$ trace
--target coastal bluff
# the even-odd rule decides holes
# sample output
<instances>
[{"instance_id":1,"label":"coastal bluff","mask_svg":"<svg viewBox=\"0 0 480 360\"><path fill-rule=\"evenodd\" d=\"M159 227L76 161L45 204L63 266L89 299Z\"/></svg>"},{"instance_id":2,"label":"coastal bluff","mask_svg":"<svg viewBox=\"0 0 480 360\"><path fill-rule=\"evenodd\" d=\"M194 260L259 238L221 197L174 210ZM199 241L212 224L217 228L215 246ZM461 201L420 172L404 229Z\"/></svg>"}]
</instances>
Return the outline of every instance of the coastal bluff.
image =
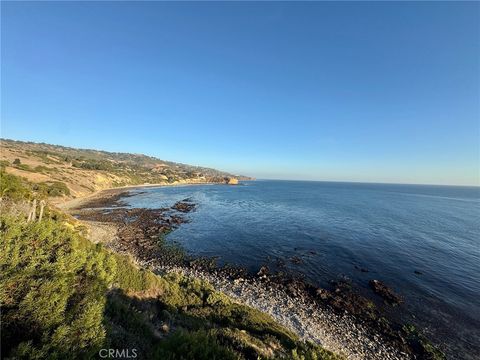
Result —
<instances>
[{"instance_id":1,"label":"coastal bluff","mask_svg":"<svg viewBox=\"0 0 480 360\"><path fill-rule=\"evenodd\" d=\"M239 183L237 178L236 178L230 177L232 178L227 178L226 180L226 184L231 185L238 185L238 183Z\"/></svg>"},{"instance_id":2,"label":"coastal bluff","mask_svg":"<svg viewBox=\"0 0 480 360\"><path fill-rule=\"evenodd\" d=\"M55 185L57 189L49 191L52 195L58 194L56 201L61 202L74 198L86 196L98 191L113 188L141 185L159 185L198 184L211 183L236 185L240 180L253 180L253 178L205 167L190 165L168 161L140 154L118 153L89 149L82 149L39 143L0 139L2 150L0 154L0 163L8 174L21 177L33 183Z\"/></svg>"}]
</instances>

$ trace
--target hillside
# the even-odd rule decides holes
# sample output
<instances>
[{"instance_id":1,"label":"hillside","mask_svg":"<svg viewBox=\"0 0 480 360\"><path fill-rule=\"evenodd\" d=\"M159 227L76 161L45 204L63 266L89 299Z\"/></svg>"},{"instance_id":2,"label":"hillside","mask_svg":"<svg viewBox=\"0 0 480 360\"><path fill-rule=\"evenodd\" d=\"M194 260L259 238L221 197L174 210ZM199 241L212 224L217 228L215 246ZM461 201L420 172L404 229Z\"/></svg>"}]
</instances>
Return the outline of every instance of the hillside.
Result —
<instances>
[{"instance_id":1,"label":"hillside","mask_svg":"<svg viewBox=\"0 0 480 360\"><path fill-rule=\"evenodd\" d=\"M47 193L38 191L38 185L4 171L4 167L0 166L0 229L2 234L0 245L0 301L2 308L1 357L20 359L101 359L109 349L114 349L117 358L207 360L214 359L274 359L333 360L339 357L315 344L301 341L298 336L274 321L270 316L235 301L214 289L208 282L172 273L157 273L141 268L129 257L110 251L101 244L93 244L84 237L85 227L81 222L47 204L45 209L34 213L33 220L27 213L32 199L43 201Z\"/></svg>"},{"instance_id":2,"label":"hillside","mask_svg":"<svg viewBox=\"0 0 480 360\"><path fill-rule=\"evenodd\" d=\"M53 185L59 189L51 196L60 195L67 198L84 196L96 191L108 188L133 185L156 184L209 183L233 183L234 179L247 180L251 178L231 174L214 169L171 162L140 154L118 153L87 149L79 149L49 144L17 141L6 139L1 139L1 147L0 160L7 173L22 177L36 184Z\"/></svg>"}]
</instances>

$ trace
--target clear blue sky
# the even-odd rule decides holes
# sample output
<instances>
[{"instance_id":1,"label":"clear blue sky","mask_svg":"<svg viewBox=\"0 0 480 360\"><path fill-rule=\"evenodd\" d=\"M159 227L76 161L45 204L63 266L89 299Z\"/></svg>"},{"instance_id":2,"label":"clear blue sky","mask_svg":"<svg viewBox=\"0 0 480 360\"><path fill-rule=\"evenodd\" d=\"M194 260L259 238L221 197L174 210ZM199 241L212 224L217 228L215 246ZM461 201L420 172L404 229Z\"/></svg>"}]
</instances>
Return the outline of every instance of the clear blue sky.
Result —
<instances>
[{"instance_id":1,"label":"clear blue sky","mask_svg":"<svg viewBox=\"0 0 480 360\"><path fill-rule=\"evenodd\" d=\"M263 178L453 184L479 184L479 108L480 4L473 2L372 3L280 2L247 3L61 2L2 2L2 80L2 137L116 151L143 153L170 160L213 167Z\"/></svg>"}]
</instances>

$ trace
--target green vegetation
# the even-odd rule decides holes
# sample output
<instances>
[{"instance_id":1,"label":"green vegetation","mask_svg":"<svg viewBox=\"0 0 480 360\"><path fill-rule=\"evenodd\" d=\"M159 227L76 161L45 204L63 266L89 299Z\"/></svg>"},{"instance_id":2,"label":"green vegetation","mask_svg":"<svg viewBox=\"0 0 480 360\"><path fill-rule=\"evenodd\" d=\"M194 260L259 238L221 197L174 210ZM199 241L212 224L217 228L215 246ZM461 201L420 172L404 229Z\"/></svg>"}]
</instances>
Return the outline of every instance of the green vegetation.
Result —
<instances>
[{"instance_id":1,"label":"green vegetation","mask_svg":"<svg viewBox=\"0 0 480 360\"><path fill-rule=\"evenodd\" d=\"M32 150L27 152L28 155L34 156L42 160L44 163L49 164L58 164L62 163L62 159L61 161L62 156L59 154L55 152L40 150Z\"/></svg>"},{"instance_id":2,"label":"green vegetation","mask_svg":"<svg viewBox=\"0 0 480 360\"><path fill-rule=\"evenodd\" d=\"M32 172L41 173L46 174L59 172L56 168L47 167L42 165L39 165L33 168L29 165L20 163L21 162L15 163L15 161L14 160L13 165L14 167L20 170ZM2 167L8 166L9 165L8 161L2 161ZM20 159L15 159L18 160Z\"/></svg>"},{"instance_id":3,"label":"green vegetation","mask_svg":"<svg viewBox=\"0 0 480 360\"><path fill-rule=\"evenodd\" d=\"M16 167L16 168L24 171L28 171L32 172L34 171L29 165L25 164L19 164L14 166Z\"/></svg>"},{"instance_id":4,"label":"green vegetation","mask_svg":"<svg viewBox=\"0 0 480 360\"><path fill-rule=\"evenodd\" d=\"M114 166L111 162L106 160L102 161L98 160L87 159L82 161L76 160L72 161L72 166L79 168L91 170L97 170L112 171L114 170Z\"/></svg>"},{"instance_id":5,"label":"green vegetation","mask_svg":"<svg viewBox=\"0 0 480 360\"><path fill-rule=\"evenodd\" d=\"M37 223L27 223L19 219L1 215L0 228L3 234L0 266L2 274L0 300L2 304L2 354L22 358L68 358L73 354L80 356L91 357L96 353L105 340L106 335L102 322L107 286L112 279L115 263L113 258L99 248L91 245L85 240L62 224L50 219Z\"/></svg>"},{"instance_id":6,"label":"green vegetation","mask_svg":"<svg viewBox=\"0 0 480 360\"><path fill-rule=\"evenodd\" d=\"M56 197L66 195L70 195L70 191L68 187L67 187L65 183L57 181L53 181L51 182L47 182L35 184L33 185L33 189L38 192L45 195L46 196L52 197Z\"/></svg>"},{"instance_id":7,"label":"green vegetation","mask_svg":"<svg viewBox=\"0 0 480 360\"><path fill-rule=\"evenodd\" d=\"M99 244L94 245L82 236L76 223L53 211L47 211L42 222L26 222L25 216L3 211L0 217L1 244L0 259L0 298L2 309L1 351L5 358L31 359L81 359L98 358L98 351L103 348L124 349L136 349L139 358L146 359L286 359L337 359L338 357L316 345L303 343L291 332L281 326L268 316L256 310L236 303L226 296L215 291L209 283L175 274L157 275L148 270L138 268L129 257L112 253ZM32 196L33 185L13 176L2 173L1 190L4 198L13 201Z\"/></svg>"},{"instance_id":8,"label":"green vegetation","mask_svg":"<svg viewBox=\"0 0 480 360\"><path fill-rule=\"evenodd\" d=\"M0 168L0 194L2 198L9 198L13 200L18 200L29 199L31 196L31 186L27 182L16 176L6 173L3 168Z\"/></svg>"},{"instance_id":9,"label":"green vegetation","mask_svg":"<svg viewBox=\"0 0 480 360\"><path fill-rule=\"evenodd\" d=\"M32 184L21 178L5 172L4 168L0 168L0 174L1 196L15 200L30 199L34 194L36 198L54 197L66 195L70 195L70 191L66 184L62 182L56 181Z\"/></svg>"},{"instance_id":10,"label":"green vegetation","mask_svg":"<svg viewBox=\"0 0 480 360\"><path fill-rule=\"evenodd\" d=\"M157 349L155 354L157 359L178 359L182 358L197 359L209 359L236 360L241 358L236 353L231 350L220 345L220 344L211 333L201 330L194 332L188 332L180 330L164 341L160 345Z\"/></svg>"},{"instance_id":11,"label":"green vegetation","mask_svg":"<svg viewBox=\"0 0 480 360\"><path fill-rule=\"evenodd\" d=\"M33 170L34 172L47 174L52 173L57 173L58 171L59 170L53 167L48 167L41 165L38 166L36 166Z\"/></svg>"}]
</instances>

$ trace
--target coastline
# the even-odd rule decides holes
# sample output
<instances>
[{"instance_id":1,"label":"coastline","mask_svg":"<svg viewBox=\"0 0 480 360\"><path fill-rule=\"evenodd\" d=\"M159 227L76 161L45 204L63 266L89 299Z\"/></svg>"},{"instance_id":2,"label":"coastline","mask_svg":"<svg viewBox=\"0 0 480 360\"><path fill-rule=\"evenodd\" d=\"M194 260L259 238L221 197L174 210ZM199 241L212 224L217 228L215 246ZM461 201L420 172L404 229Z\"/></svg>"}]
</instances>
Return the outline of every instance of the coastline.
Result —
<instances>
[{"instance_id":1,"label":"coastline","mask_svg":"<svg viewBox=\"0 0 480 360\"><path fill-rule=\"evenodd\" d=\"M270 315L278 322L294 332L303 340L312 341L338 354L342 354L349 359L409 359L415 356L398 347L398 339L391 339L369 323L362 320L345 309L336 309L313 300L305 287L292 292L288 285L276 280L268 274L258 273L255 277L244 273L213 268L200 262L199 266L157 258L141 249L124 248L119 240L120 225L101 218L90 220L81 219L84 215L98 214L98 210L107 203L117 207L121 216L126 216L121 210L121 199L128 195L129 190L147 186L129 186L120 188L106 189L87 196L70 201L61 209L75 216L80 214L80 220L90 228L90 239L98 242L99 238L112 251L132 256L139 266L159 273L170 272L181 273L190 277L206 280L213 285L215 289L229 296L238 302L255 308ZM174 184L148 185L148 187L198 185L194 184ZM181 220L168 229L167 233L181 225ZM97 210L88 209L92 203ZM162 213L155 213L156 217Z\"/></svg>"},{"instance_id":2,"label":"coastline","mask_svg":"<svg viewBox=\"0 0 480 360\"><path fill-rule=\"evenodd\" d=\"M85 196L78 197L61 202L51 201L51 203L60 209L67 212L75 208L79 208L90 201L98 199L103 199L107 200L111 197L131 190L138 189L146 188L169 187L183 186L206 185L229 185L227 184L211 182L190 182L188 183L178 182L175 183L165 183L149 184L127 185L119 187L115 187L107 188L95 191Z\"/></svg>"},{"instance_id":3,"label":"coastline","mask_svg":"<svg viewBox=\"0 0 480 360\"><path fill-rule=\"evenodd\" d=\"M304 341L311 341L320 345L326 349L349 359L359 360L364 359L413 359L410 355L397 349L387 342L383 340L381 334L373 334L371 330L359 323L347 313L339 314L324 308L304 297L294 297L283 288L272 284L266 284L260 280L254 278L250 279L238 279L232 280L216 273L182 267L166 266L157 266L152 269L158 272L174 272L208 281L216 290L225 294L240 303L254 308L271 316L280 324L292 331ZM138 262L141 267L149 267L149 264Z\"/></svg>"}]
</instances>

